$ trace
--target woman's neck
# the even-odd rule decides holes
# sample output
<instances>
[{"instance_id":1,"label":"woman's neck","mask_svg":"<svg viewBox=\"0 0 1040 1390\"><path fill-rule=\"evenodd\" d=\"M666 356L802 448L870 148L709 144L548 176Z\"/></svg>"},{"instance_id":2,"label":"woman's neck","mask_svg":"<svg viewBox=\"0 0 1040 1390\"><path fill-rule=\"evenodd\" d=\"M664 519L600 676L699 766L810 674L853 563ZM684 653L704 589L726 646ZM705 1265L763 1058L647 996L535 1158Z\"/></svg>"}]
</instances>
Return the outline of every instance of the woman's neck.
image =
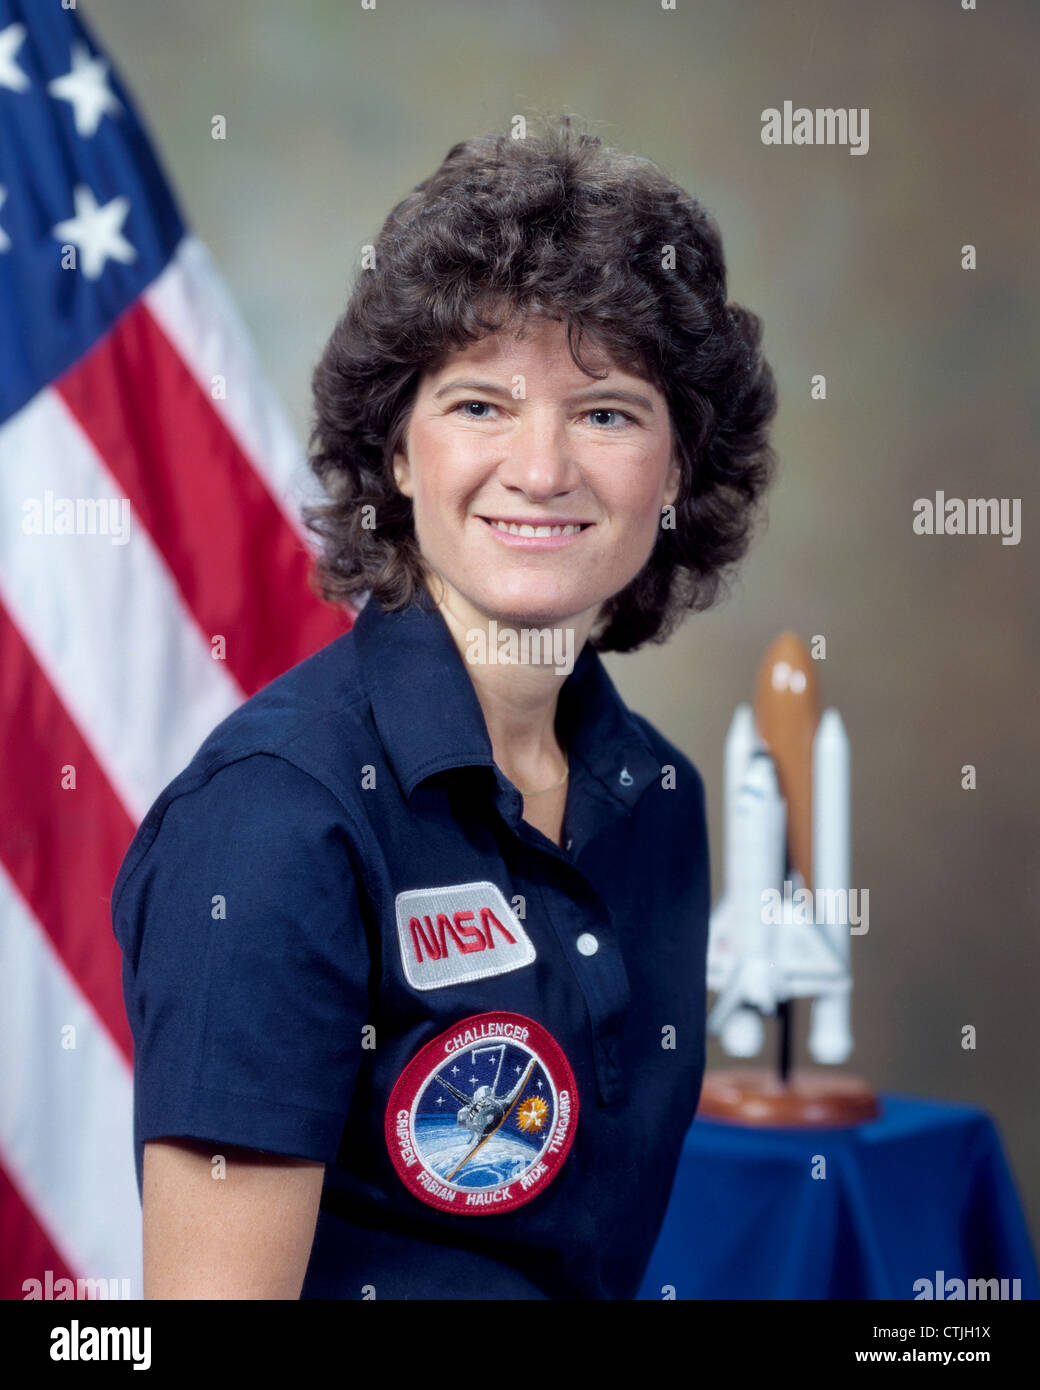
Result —
<instances>
[{"instance_id":1,"label":"woman's neck","mask_svg":"<svg viewBox=\"0 0 1040 1390\"><path fill-rule=\"evenodd\" d=\"M501 659L473 661L473 650L490 651L492 617L473 609L459 596L452 594L436 603L464 660L485 719L496 764L521 791L533 794L558 783L566 770L566 759L556 734L555 724L559 693L569 672L549 663L513 663ZM573 637L573 650L579 653L594 619L594 611L565 622ZM508 619L496 619L495 637L508 630L518 631L520 625ZM474 633L484 633L488 641L474 642Z\"/></svg>"}]
</instances>

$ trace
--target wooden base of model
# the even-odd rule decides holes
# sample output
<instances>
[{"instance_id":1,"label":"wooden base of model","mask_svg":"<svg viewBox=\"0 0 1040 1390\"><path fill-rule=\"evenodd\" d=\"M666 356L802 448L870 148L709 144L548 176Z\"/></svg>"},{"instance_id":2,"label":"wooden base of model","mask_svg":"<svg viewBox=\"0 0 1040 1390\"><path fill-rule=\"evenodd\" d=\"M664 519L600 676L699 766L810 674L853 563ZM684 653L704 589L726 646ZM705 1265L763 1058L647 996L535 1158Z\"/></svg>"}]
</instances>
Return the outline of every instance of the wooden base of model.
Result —
<instances>
[{"instance_id":1,"label":"wooden base of model","mask_svg":"<svg viewBox=\"0 0 1040 1390\"><path fill-rule=\"evenodd\" d=\"M709 1072L705 1076L696 1117L748 1126L809 1128L853 1126L875 1118L880 1114L880 1105L875 1094L863 1080L847 1075L836 1075L823 1071L794 1071L785 1084L776 1073L766 1069L748 1068Z\"/></svg>"}]
</instances>

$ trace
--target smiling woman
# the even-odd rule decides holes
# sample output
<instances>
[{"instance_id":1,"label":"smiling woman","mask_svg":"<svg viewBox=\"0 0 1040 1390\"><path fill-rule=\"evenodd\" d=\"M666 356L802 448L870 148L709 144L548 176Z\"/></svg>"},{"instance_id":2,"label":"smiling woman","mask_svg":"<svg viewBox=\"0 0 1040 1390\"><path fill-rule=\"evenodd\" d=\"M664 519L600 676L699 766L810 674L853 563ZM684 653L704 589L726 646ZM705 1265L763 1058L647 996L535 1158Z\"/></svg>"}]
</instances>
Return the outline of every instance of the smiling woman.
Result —
<instances>
[{"instance_id":1,"label":"smiling woman","mask_svg":"<svg viewBox=\"0 0 1040 1390\"><path fill-rule=\"evenodd\" d=\"M450 354L436 370L422 372L393 465L396 485L413 502L413 521L425 574L465 629L480 623L479 613L493 614L520 627L568 622L580 648L605 601L625 587L646 564L659 534L662 508L675 502L680 480L666 402L653 385L612 367L600 353L592 356L604 379L590 394L585 373L570 357L564 323L537 319L506 334L497 332ZM468 399L473 367L487 374L483 391L496 402ZM624 414L609 404L620 395L640 399L633 386L642 385L644 405ZM493 413L478 418L458 408L477 405ZM593 424L596 416L617 417L617 424Z\"/></svg>"},{"instance_id":2,"label":"smiling woman","mask_svg":"<svg viewBox=\"0 0 1040 1390\"><path fill-rule=\"evenodd\" d=\"M700 1092L704 1061L708 854L703 782L689 758L621 700L598 654L662 641L683 615L712 602L724 570L741 555L774 459L765 436L776 398L753 314L727 302L719 232L698 203L647 161L615 153L563 121L539 136L467 141L392 211L316 370L311 462L329 497L306 516L323 543L318 576L327 598L361 607L352 630L254 695L216 729L148 813L118 875L112 902L135 1044L136 1140L144 1197L146 1296L382 1298L633 1298L648 1262Z\"/></svg>"}]
</instances>

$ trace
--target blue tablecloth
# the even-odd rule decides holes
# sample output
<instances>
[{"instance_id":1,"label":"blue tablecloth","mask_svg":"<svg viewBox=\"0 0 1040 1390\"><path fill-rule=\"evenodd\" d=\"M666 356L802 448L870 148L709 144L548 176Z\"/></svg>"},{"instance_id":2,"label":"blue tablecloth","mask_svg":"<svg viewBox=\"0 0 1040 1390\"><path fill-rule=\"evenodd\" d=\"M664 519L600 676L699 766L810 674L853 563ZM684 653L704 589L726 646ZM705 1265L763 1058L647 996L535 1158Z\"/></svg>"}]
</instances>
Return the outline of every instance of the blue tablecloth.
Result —
<instances>
[{"instance_id":1,"label":"blue tablecloth","mask_svg":"<svg viewBox=\"0 0 1040 1390\"><path fill-rule=\"evenodd\" d=\"M997 1130L986 1112L975 1107L883 1094L879 1119L850 1129L804 1130L740 1127L697 1117L687 1135L666 1219L638 1296L642 1299L915 1299L914 1281L929 1279L933 1288L952 1279L1019 1278L1022 1300L1040 1297L1036 1261L1014 1183ZM817 1154L826 1160L826 1177L812 1177Z\"/></svg>"}]
</instances>

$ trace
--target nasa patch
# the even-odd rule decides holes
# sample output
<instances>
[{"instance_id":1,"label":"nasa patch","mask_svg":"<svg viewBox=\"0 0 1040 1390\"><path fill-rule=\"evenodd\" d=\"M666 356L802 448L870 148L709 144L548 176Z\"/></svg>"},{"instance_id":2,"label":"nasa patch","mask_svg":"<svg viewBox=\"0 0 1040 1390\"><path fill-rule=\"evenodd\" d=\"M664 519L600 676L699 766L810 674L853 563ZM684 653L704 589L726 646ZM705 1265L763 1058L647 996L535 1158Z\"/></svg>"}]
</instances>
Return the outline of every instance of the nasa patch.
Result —
<instances>
[{"instance_id":1,"label":"nasa patch","mask_svg":"<svg viewBox=\"0 0 1040 1390\"><path fill-rule=\"evenodd\" d=\"M467 1017L426 1044L403 1071L392 1089L385 1117L386 1143L396 1171L413 1196L441 1210L473 1215L506 1212L529 1202L552 1181L571 1147L578 1115L578 1097L572 1070L556 1040L535 1021L515 1013L493 1012Z\"/></svg>"},{"instance_id":2,"label":"nasa patch","mask_svg":"<svg viewBox=\"0 0 1040 1390\"><path fill-rule=\"evenodd\" d=\"M533 963L536 949L498 886L486 880L436 887L410 890L398 893L395 900L398 937L403 972L410 986L419 990L431 990L512 971Z\"/></svg>"}]
</instances>

